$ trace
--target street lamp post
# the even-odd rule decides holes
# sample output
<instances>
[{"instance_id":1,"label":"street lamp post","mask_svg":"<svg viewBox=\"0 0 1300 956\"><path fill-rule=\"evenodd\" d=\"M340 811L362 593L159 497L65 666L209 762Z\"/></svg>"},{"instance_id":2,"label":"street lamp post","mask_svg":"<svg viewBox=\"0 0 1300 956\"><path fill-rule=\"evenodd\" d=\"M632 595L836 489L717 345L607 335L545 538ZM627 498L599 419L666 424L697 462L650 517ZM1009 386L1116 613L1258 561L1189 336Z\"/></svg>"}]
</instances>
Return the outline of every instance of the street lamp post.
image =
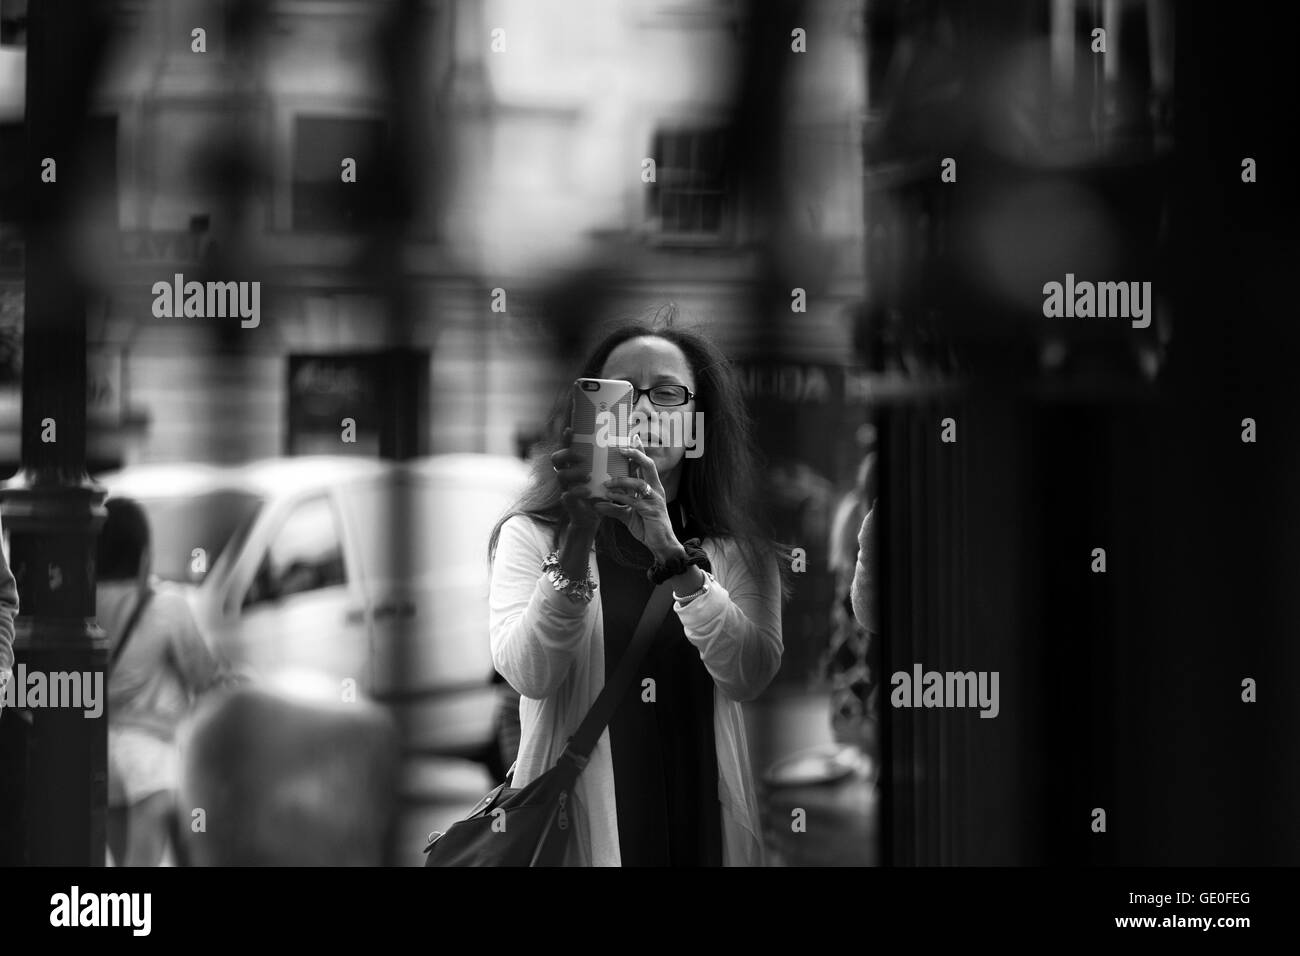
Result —
<instances>
[{"instance_id":1,"label":"street lamp post","mask_svg":"<svg viewBox=\"0 0 1300 956\"><path fill-rule=\"evenodd\" d=\"M103 865L107 787L106 641L94 621L94 542L104 516L103 491L86 475L86 301L73 248L77 225L70 195L78 190L76 152L104 30L95 20L100 5L67 0L45 0L29 8L27 63L26 150L23 172L31 184L25 226L26 262L21 431L22 469L0 489L11 564L18 584L21 609L15 633L15 683L45 681L46 695L4 714L0 726L0 795L5 813L0 820L0 863L43 865ZM72 688L98 690L98 708L70 693ZM42 175L47 157L55 161L53 181Z\"/></svg>"}]
</instances>

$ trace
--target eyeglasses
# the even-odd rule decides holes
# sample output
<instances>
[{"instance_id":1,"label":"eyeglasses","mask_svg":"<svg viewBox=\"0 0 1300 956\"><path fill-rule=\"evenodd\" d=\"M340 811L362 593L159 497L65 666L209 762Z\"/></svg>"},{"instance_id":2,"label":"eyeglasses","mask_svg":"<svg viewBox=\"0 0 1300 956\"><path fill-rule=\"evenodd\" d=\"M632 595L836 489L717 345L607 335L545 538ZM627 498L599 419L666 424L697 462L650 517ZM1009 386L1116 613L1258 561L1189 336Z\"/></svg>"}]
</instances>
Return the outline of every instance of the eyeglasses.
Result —
<instances>
[{"instance_id":1,"label":"eyeglasses","mask_svg":"<svg viewBox=\"0 0 1300 956\"><path fill-rule=\"evenodd\" d=\"M633 387L633 394L632 405L636 404L642 395L648 395L652 404L663 407L683 406L694 398L695 394L684 385L670 385L664 384L645 389Z\"/></svg>"}]
</instances>

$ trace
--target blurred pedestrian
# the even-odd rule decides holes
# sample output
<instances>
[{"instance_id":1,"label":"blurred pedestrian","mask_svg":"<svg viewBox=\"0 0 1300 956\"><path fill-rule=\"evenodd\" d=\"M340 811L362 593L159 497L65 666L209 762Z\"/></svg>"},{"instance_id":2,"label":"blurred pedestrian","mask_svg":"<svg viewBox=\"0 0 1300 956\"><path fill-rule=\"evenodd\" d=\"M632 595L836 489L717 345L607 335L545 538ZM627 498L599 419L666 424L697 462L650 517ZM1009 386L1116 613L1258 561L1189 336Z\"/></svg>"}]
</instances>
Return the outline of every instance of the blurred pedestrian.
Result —
<instances>
[{"instance_id":1,"label":"blurred pedestrian","mask_svg":"<svg viewBox=\"0 0 1300 956\"><path fill-rule=\"evenodd\" d=\"M521 788L553 766L623 654L657 581L668 580L675 599L635 680L578 778L572 803L575 826L568 848L570 865L761 865L761 825L740 703L760 695L780 667L782 577L776 553L757 525L755 450L737 381L727 360L703 336L677 328L633 324L608 335L585 363L581 376L628 381L635 387L639 445L626 452L640 476L605 482L606 501L594 501L584 483L591 465L569 445L571 431L561 428L568 402L552 418L552 440L537 457L533 486L493 533L490 635L495 666L520 694L521 741L513 785ZM670 443L652 425L665 411L708 418L699 458L686 456L685 442Z\"/></svg>"},{"instance_id":2,"label":"blurred pedestrian","mask_svg":"<svg viewBox=\"0 0 1300 956\"><path fill-rule=\"evenodd\" d=\"M108 636L110 655L108 683L109 810L107 842L117 865L159 865L166 848L179 772L174 734L201 694L222 682L222 669L200 633L184 594L151 580L150 531L144 511L133 499L115 498L105 503L108 514L98 542L96 607L99 621Z\"/></svg>"},{"instance_id":3,"label":"blurred pedestrian","mask_svg":"<svg viewBox=\"0 0 1300 956\"><path fill-rule=\"evenodd\" d=\"M12 680L14 663L13 644L15 621L19 608L19 602L16 582L8 564L7 555L0 548L0 713L3 712L9 684Z\"/></svg>"},{"instance_id":4,"label":"blurred pedestrian","mask_svg":"<svg viewBox=\"0 0 1300 956\"><path fill-rule=\"evenodd\" d=\"M860 463L853 487L841 500L836 510L831 532L830 568L835 577L834 603L831 612L831 637L826 656L826 673L831 685L831 721L835 739L842 743L854 743L870 749L874 729L871 725L874 715L871 697L877 687L870 658L875 651L872 628L857 616L854 605L853 584L860 552L858 536L875 498L877 452L869 450Z\"/></svg>"},{"instance_id":5,"label":"blurred pedestrian","mask_svg":"<svg viewBox=\"0 0 1300 956\"><path fill-rule=\"evenodd\" d=\"M877 501L873 500L862 522L858 537L858 553L851 588L851 597L854 614L859 623L873 636L879 633L880 627L877 590L878 577L875 528Z\"/></svg>"}]
</instances>

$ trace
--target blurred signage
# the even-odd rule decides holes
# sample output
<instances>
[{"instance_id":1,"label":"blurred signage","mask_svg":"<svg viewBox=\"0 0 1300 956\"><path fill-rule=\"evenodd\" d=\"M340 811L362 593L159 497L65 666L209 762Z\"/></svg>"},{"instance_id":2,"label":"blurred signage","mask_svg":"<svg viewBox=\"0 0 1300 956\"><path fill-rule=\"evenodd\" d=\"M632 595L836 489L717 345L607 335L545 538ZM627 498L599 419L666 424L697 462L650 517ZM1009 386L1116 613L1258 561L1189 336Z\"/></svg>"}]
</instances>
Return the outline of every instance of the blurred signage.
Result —
<instances>
[{"instance_id":1,"label":"blurred signage","mask_svg":"<svg viewBox=\"0 0 1300 956\"><path fill-rule=\"evenodd\" d=\"M212 241L211 237L203 233L177 230L173 231L124 231L119 234L119 260L131 263L165 263L172 264L199 263L205 260Z\"/></svg>"},{"instance_id":2,"label":"blurred signage","mask_svg":"<svg viewBox=\"0 0 1300 956\"><path fill-rule=\"evenodd\" d=\"M741 389L750 400L775 401L799 404L828 404L838 400L843 372L837 367L797 364L740 364L739 369Z\"/></svg>"},{"instance_id":3,"label":"blurred signage","mask_svg":"<svg viewBox=\"0 0 1300 956\"><path fill-rule=\"evenodd\" d=\"M800 364L773 364L751 365L741 363L738 367L741 389L750 402L778 402L797 405L819 405L832 407L869 405L884 387L892 382L895 377L883 375L862 367Z\"/></svg>"},{"instance_id":4,"label":"blurred signage","mask_svg":"<svg viewBox=\"0 0 1300 956\"><path fill-rule=\"evenodd\" d=\"M319 356L289 355L288 403L289 407L288 454L337 454L378 455L383 389L383 363L380 355L362 353Z\"/></svg>"}]
</instances>

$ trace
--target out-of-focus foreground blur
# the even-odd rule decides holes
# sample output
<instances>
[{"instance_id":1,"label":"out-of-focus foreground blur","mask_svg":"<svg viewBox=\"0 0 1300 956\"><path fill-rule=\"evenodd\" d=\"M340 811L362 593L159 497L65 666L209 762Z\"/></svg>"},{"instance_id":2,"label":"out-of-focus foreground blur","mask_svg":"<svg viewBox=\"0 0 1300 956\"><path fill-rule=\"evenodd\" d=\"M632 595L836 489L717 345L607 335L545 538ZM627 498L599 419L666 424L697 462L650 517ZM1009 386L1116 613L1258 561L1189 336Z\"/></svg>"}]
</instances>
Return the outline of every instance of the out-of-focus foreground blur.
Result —
<instances>
[{"instance_id":1,"label":"out-of-focus foreground blur","mask_svg":"<svg viewBox=\"0 0 1300 956\"><path fill-rule=\"evenodd\" d=\"M1163 814L1151 762L1157 729L1115 744L1101 727L1133 727L1157 711L1138 678L1176 653L1164 637L1143 643L1180 571L1157 568L1179 522L1139 473L1161 486L1197 457L1161 417L1214 351L1205 326L1188 328L1183 133L1174 126L1186 27L1171 2L814 0L776 4L730 0L166 0L0 0L0 459L9 557L20 577L19 660L102 668L104 643L94 626L92 554L102 492L139 499L151 520L153 574L185 594L205 639L250 685L202 706L187 747L172 863L421 863L424 834L458 819L506 769L487 633L487 534L524 485L526 460L577 361L612 320L655 315L706 328L733 363L755 421L770 519L802 557L784 613L785 658L776 682L746 709L773 864L1179 862L1193 810ZM105 728L31 712L0 719L0 852L10 862L88 862L103 854ZM924 667L1001 672L1002 716L890 709L890 673ZM1085 279L1154 282L1149 322L1044 319L1043 283ZM861 522L875 505L881 534L880 633L865 632L847 603ZM1127 799L1144 835L1104 846L1066 822L1100 792ZM1083 575L1096 542L1152 577L1095 594ZM190 823L204 800L239 816L247 830L219 848ZM1214 861L1268 855L1256 832L1219 834L1202 847ZM1191 789L1183 762L1169 756L1160 771ZM199 308L185 306L188 282L205 283ZM60 592L37 567L65 568Z\"/></svg>"}]
</instances>

